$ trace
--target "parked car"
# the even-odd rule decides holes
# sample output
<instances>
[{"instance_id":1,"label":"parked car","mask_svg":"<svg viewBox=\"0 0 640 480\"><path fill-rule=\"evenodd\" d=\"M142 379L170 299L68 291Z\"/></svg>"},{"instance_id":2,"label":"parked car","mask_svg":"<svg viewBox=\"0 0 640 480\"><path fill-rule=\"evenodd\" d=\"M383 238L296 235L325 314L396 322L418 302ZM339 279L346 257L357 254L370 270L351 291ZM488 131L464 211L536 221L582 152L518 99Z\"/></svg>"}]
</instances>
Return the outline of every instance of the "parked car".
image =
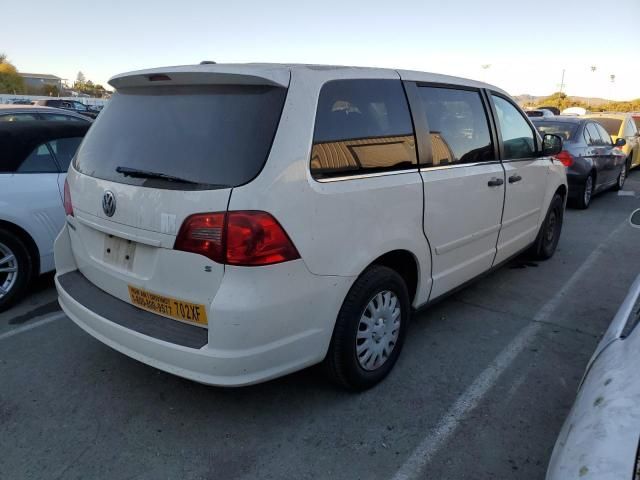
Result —
<instances>
[{"instance_id":1,"label":"parked car","mask_svg":"<svg viewBox=\"0 0 640 480\"><path fill-rule=\"evenodd\" d=\"M551 156L560 152L561 138L551 135L541 138L525 114L502 89L470 80L418 72L346 67L206 64L139 71L115 76L109 83L118 90L85 139L68 174L65 199L67 222L55 244L56 284L62 308L75 323L112 348L159 369L206 384L229 386L253 384L322 362L333 379L348 389L361 390L372 386L388 375L401 351L411 313L528 248L539 259L552 257L560 236L567 190L565 167Z\"/></svg>"},{"instance_id":2,"label":"parked car","mask_svg":"<svg viewBox=\"0 0 640 480\"><path fill-rule=\"evenodd\" d=\"M556 116L561 114L561 111L558 109L560 108L549 106L541 106L537 108L540 110L545 110L550 111L553 115L557 115Z\"/></svg>"},{"instance_id":3,"label":"parked car","mask_svg":"<svg viewBox=\"0 0 640 480\"><path fill-rule=\"evenodd\" d=\"M554 448L546 476L546 480L579 480L591 478L601 480L637 480L640 476L639 440L640 436L640 382L637 375L637 370L640 360L640 276L638 276L604 336L600 342L588 365L575 402L563 426Z\"/></svg>"},{"instance_id":4,"label":"parked car","mask_svg":"<svg viewBox=\"0 0 640 480\"><path fill-rule=\"evenodd\" d=\"M526 115L531 118L550 117L554 117L554 114L550 111L546 109L532 109L530 110L525 110Z\"/></svg>"},{"instance_id":5,"label":"parked car","mask_svg":"<svg viewBox=\"0 0 640 480\"><path fill-rule=\"evenodd\" d=\"M73 100L57 99L46 99L44 100L36 100L35 105L54 107L56 108L73 111L79 114L93 119L97 118L99 112L78 101Z\"/></svg>"},{"instance_id":6,"label":"parked car","mask_svg":"<svg viewBox=\"0 0 640 480\"><path fill-rule=\"evenodd\" d=\"M25 121L29 122L37 120L60 121L70 121L91 122L92 120L88 117L65 110L43 106L35 106L17 105L0 105L0 122L6 122Z\"/></svg>"},{"instance_id":7,"label":"parked car","mask_svg":"<svg viewBox=\"0 0 640 480\"><path fill-rule=\"evenodd\" d=\"M0 311L5 310L23 294L34 277L54 269L53 243L65 220L62 191L68 166L82 138L91 124L87 122L35 122L0 122Z\"/></svg>"},{"instance_id":8,"label":"parked car","mask_svg":"<svg viewBox=\"0 0 640 480\"><path fill-rule=\"evenodd\" d=\"M640 164L640 133L631 115L624 113L599 113L586 115L587 117L599 122L611 136L614 142L620 138L624 139L627 143L621 149L629 160L629 168L634 168Z\"/></svg>"},{"instance_id":9,"label":"parked car","mask_svg":"<svg viewBox=\"0 0 640 480\"><path fill-rule=\"evenodd\" d=\"M574 206L584 209L590 205L593 195L611 188L618 190L623 188L628 171L629 163L626 157L619 149L625 144L625 139L617 139L614 144L609 134L599 122L583 117L571 117L559 116L552 119L538 118L533 119L534 124L543 135L549 133L561 136L563 140L563 151L556 156L567 168L567 177L569 188L569 200Z\"/></svg>"}]
</instances>

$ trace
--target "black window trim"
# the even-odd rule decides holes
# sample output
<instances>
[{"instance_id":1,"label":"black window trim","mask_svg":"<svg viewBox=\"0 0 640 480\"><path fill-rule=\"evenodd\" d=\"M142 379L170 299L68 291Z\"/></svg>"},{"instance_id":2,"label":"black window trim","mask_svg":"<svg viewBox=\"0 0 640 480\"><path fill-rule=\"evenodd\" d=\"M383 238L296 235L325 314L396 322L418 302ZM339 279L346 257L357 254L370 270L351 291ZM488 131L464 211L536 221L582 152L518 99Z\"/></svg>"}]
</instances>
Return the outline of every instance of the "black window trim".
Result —
<instances>
[{"instance_id":1,"label":"black window trim","mask_svg":"<svg viewBox=\"0 0 640 480\"><path fill-rule=\"evenodd\" d=\"M495 125L489 109L489 104L486 97L485 89L472 86L438 82L408 81L404 81L405 89L408 99L416 136L416 144L418 152L418 165L421 171L430 171L435 170L497 164L501 163L497 146L498 145ZM490 137L493 147L495 160L485 162L465 163L458 163L450 165L433 166L433 159L430 138L430 131L426 114L424 110L418 89L422 87L440 88L454 90L462 90L476 92L479 94L489 129Z\"/></svg>"},{"instance_id":2,"label":"black window trim","mask_svg":"<svg viewBox=\"0 0 640 480\"><path fill-rule=\"evenodd\" d=\"M414 174L420 171L420 149L418 143L417 129L412 110L409 94L406 89L405 82L400 79L384 78L364 78L337 78L328 80L322 83L318 92L315 105L314 120L314 125L312 136L311 148L309 154L309 161L307 164L307 171L311 179L318 183L328 183L345 181L404 174ZM329 83L337 81L358 81L363 80L398 81L401 85L412 125L412 134L414 138L414 144L416 152L416 160L417 164L405 167L399 167L386 170L380 170L367 172L363 170L338 172L334 175L325 177L321 176L316 176L311 169L311 151L314 144L321 144L334 143L331 141L313 142L313 138L315 135L317 114L320 95L323 87ZM396 137L399 135L388 135L374 138L391 138ZM357 140L362 139L358 137L346 139L341 141Z\"/></svg>"},{"instance_id":3,"label":"black window trim","mask_svg":"<svg viewBox=\"0 0 640 480\"><path fill-rule=\"evenodd\" d=\"M502 163L512 163L524 161L529 161L540 158L542 139L539 133L531 120L517 104L513 100L503 93L490 89L485 89L485 93L490 101L491 113L495 123L495 128L497 133L499 148L499 158ZM499 125L497 113L492 97L492 96L496 96L510 103L521 115L529 126L533 133L536 152L536 155L530 157L515 159L505 159L504 147L501 130L497 126Z\"/></svg>"}]
</instances>

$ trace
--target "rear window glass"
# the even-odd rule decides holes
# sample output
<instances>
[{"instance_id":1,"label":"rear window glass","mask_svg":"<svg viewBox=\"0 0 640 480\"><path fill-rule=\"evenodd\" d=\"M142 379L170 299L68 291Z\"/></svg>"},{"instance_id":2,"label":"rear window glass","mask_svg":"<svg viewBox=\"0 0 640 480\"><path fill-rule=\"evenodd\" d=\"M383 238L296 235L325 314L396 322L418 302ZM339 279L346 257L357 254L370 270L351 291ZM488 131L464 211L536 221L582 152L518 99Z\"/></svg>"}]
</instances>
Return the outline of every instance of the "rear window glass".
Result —
<instances>
[{"instance_id":1,"label":"rear window glass","mask_svg":"<svg viewBox=\"0 0 640 480\"><path fill-rule=\"evenodd\" d=\"M539 117L544 117L544 112L540 111L525 111L525 112L527 116L532 118Z\"/></svg>"},{"instance_id":2,"label":"rear window glass","mask_svg":"<svg viewBox=\"0 0 640 480\"><path fill-rule=\"evenodd\" d=\"M635 124L637 129L640 131L640 116L635 117L634 115L633 120Z\"/></svg>"},{"instance_id":3,"label":"rear window glass","mask_svg":"<svg viewBox=\"0 0 640 480\"><path fill-rule=\"evenodd\" d=\"M564 122L543 122L537 121L533 123L539 131L543 134L552 134L560 136L565 140L573 140L575 134L577 130L577 125L575 124Z\"/></svg>"},{"instance_id":4,"label":"rear window glass","mask_svg":"<svg viewBox=\"0 0 640 480\"><path fill-rule=\"evenodd\" d=\"M74 166L79 172L95 177L116 182L157 188L178 189L210 189L236 186L249 182L260 172L268 156L284 104L287 89L265 86L217 86L182 86L124 89L114 95L92 126L77 154ZM142 178L117 172L118 167L124 171L153 172L166 178Z\"/></svg>"},{"instance_id":5,"label":"rear window glass","mask_svg":"<svg viewBox=\"0 0 640 480\"><path fill-rule=\"evenodd\" d=\"M622 120L613 118L605 118L599 117L593 119L601 124L610 135L618 136L619 134L620 128L622 124Z\"/></svg>"},{"instance_id":6,"label":"rear window glass","mask_svg":"<svg viewBox=\"0 0 640 480\"><path fill-rule=\"evenodd\" d=\"M411 118L403 88L400 80L337 80L329 82L323 86L319 96L310 165L312 175L316 178L320 178L390 171L417 167L415 140Z\"/></svg>"}]
</instances>

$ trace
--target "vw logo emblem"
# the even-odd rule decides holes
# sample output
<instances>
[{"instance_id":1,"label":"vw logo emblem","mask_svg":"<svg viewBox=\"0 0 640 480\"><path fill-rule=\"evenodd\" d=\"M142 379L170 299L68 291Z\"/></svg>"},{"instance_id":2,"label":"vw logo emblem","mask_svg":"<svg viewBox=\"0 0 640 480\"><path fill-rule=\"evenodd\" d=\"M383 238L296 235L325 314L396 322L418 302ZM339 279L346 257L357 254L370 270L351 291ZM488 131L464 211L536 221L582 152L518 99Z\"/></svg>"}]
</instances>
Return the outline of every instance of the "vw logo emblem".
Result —
<instances>
[{"instance_id":1,"label":"vw logo emblem","mask_svg":"<svg viewBox=\"0 0 640 480\"><path fill-rule=\"evenodd\" d=\"M106 216L111 217L114 215L116 208L116 200L115 196L112 191L106 190L103 196L102 203L102 209Z\"/></svg>"}]
</instances>

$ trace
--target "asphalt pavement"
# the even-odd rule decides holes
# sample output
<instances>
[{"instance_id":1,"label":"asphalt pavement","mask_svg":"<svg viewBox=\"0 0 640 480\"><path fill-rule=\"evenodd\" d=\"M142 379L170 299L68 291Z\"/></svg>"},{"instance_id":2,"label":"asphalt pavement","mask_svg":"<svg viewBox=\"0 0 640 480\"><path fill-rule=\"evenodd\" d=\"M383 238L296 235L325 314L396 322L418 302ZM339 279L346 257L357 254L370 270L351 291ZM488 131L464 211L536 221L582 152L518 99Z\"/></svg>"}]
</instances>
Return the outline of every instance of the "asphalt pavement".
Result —
<instances>
[{"instance_id":1,"label":"asphalt pavement","mask_svg":"<svg viewBox=\"0 0 640 480\"><path fill-rule=\"evenodd\" d=\"M0 479L387 479L543 479L554 442L573 400L586 363L640 269L640 232L626 223L632 210L640 207L640 171L631 173L622 195L610 192L597 196L588 211L567 210L559 247L553 259L539 263L522 256L414 317L402 356L388 380L364 394L345 393L327 382L316 367L261 385L237 389L207 387L162 372L131 359L94 340L58 311L51 274L40 279L28 299L0 316Z\"/></svg>"}]
</instances>

